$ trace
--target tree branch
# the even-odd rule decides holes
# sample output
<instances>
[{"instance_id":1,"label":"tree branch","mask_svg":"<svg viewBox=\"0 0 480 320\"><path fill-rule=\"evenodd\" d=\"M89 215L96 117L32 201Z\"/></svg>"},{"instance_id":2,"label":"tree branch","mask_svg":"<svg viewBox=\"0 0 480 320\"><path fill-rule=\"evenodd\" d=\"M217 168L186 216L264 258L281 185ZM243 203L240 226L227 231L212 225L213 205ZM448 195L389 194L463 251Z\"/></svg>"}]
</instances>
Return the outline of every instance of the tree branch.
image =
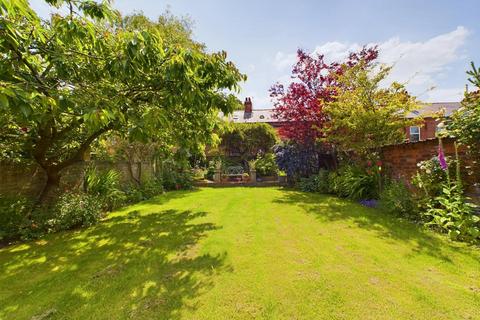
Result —
<instances>
[{"instance_id":1,"label":"tree branch","mask_svg":"<svg viewBox=\"0 0 480 320\"><path fill-rule=\"evenodd\" d=\"M109 125L105 126L93 133L87 138L81 144L77 151L68 158L62 162L57 165L58 170L61 170L71 165L77 161L81 160L85 152L86 151L93 141L106 132L114 128L114 124L110 123Z\"/></svg>"}]
</instances>

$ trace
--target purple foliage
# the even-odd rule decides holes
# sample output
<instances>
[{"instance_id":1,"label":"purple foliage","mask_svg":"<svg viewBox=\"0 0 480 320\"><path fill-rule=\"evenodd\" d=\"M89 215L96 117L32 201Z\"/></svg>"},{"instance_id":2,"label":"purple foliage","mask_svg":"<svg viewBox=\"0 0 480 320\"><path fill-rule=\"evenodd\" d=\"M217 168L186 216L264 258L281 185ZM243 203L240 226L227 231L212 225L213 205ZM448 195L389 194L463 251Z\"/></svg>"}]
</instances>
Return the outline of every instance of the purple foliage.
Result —
<instances>
[{"instance_id":1,"label":"purple foliage","mask_svg":"<svg viewBox=\"0 0 480 320\"><path fill-rule=\"evenodd\" d=\"M301 176L305 177L317 172L318 172L318 159L319 155L313 146L304 146L292 142L280 144L274 147L274 151L277 164L280 169L286 172L288 176L292 177Z\"/></svg>"}]
</instances>

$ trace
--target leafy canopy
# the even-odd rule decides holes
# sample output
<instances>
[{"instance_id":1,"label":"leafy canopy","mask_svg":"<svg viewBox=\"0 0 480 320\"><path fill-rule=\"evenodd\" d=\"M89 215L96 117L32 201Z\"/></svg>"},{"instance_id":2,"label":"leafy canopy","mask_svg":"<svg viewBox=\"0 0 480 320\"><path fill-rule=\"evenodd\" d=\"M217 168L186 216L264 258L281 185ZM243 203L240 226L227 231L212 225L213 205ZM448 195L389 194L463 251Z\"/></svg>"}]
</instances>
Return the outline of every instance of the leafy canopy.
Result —
<instances>
[{"instance_id":1,"label":"leafy canopy","mask_svg":"<svg viewBox=\"0 0 480 320\"><path fill-rule=\"evenodd\" d=\"M236 97L225 92L238 89L237 83L245 78L232 63L227 61L225 52L209 54L204 52L201 45L195 45L184 31L180 42L174 37L167 37L164 24L171 26L168 21L153 24L148 28L121 20L120 15L108 3L83 0L48 0L50 4L57 6L65 5L70 11L65 15L54 13L48 21L42 21L31 8L26 0L0 0L0 125L0 139L7 150L2 155L33 159L46 171L48 178L57 181L60 170L81 159L93 142L106 133L114 131L133 140L164 139L174 145L194 147L208 142L216 125L218 111L231 112L237 103Z\"/></svg>"},{"instance_id":2,"label":"leafy canopy","mask_svg":"<svg viewBox=\"0 0 480 320\"><path fill-rule=\"evenodd\" d=\"M467 147L468 152L472 157L472 162L471 173L475 174L475 178L480 182L480 68L476 68L472 61L471 66L472 69L466 73L470 76L469 81L475 86L475 90L469 93L467 92L462 102L462 107L451 115L447 124L447 131L449 135L453 135L460 143Z\"/></svg>"},{"instance_id":3,"label":"leafy canopy","mask_svg":"<svg viewBox=\"0 0 480 320\"><path fill-rule=\"evenodd\" d=\"M247 161L254 159L259 155L270 152L275 144L278 140L277 134L274 128L265 123L241 123L237 124L232 124L221 137L221 141L220 148L226 153L230 155L239 155L242 160Z\"/></svg>"},{"instance_id":4,"label":"leafy canopy","mask_svg":"<svg viewBox=\"0 0 480 320\"><path fill-rule=\"evenodd\" d=\"M342 73L342 63L339 61L329 63L324 55L320 54L314 54L310 55L302 50L298 50L297 55L297 61L292 70L292 76L293 82L286 88L280 83L275 84L270 90L270 94L274 101L275 111L275 117L285 122L280 130L280 134L286 138L292 140L301 145L312 145L320 138L324 136L323 127L328 120L323 110L323 103L333 100L338 73ZM377 47L365 48L357 52L352 52L345 62L345 65L352 66L362 61L368 64L376 59L378 55Z\"/></svg>"},{"instance_id":5,"label":"leafy canopy","mask_svg":"<svg viewBox=\"0 0 480 320\"><path fill-rule=\"evenodd\" d=\"M391 68L382 66L378 69L378 65L371 65L361 60L358 64L351 66L344 65L342 73L337 76L334 99L321 101L324 105L324 111L329 120L328 124L325 128L325 140L337 146L341 151L354 151L357 155L366 156L373 151L383 146L404 141L405 127L418 122L418 120L408 119L408 114L417 108L417 103L414 97L409 95L403 85L395 82L386 87L381 84L389 74Z\"/></svg>"}]
</instances>

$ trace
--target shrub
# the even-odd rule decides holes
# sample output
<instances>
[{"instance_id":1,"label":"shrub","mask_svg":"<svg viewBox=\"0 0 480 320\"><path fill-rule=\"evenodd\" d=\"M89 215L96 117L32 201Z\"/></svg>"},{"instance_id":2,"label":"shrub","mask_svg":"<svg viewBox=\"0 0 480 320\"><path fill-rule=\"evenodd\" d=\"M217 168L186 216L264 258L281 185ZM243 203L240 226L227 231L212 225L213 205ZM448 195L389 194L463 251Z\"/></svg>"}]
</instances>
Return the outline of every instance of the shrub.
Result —
<instances>
[{"instance_id":1,"label":"shrub","mask_svg":"<svg viewBox=\"0 0 480 320\"><path fill-rule=\"evenodd\" d=\"M0 197L0 240L5 241L21 238L30 224L27 217L29 212L32 210L32 202L24 197Z\"/></svg>"},{"instance_id":2,"label":"shrub","mask_svg":"<svg viewBox=\"0 0 480 320\"><path fill-rule=\"evenodd\" d=\"M457 185L451 184L443 184L441 195L431 199L427 205L427 210L422 214L426 220L426 225L433 227L447 233L451 239L475 243L480 242L480 216L475 213L476 206L468 202L468 198L464 196L462 191Z\"/></svg>"},{"instance_id":3,"label":"shrub","mask_svg":"<svg viewBox=\"0 0 480 320\"><path fill-rule=\"evenodd\" d=\"M418 220L418 209L412 193L403 182L399 181L390 181L384 188L380 193L380 199L379 204L380 208L389 213L397 215L413 220Z\"/></svg>"},{"instance_id":4,"label":"shrub","mask_svg":"<svg viewBox=\"0 0 480 320\"><path fill-rule=\"evenodd\" d=\"M299 189L305 192L309 192L328 193L330 192L329 171L323 169L317 174L307 178L300 179L298 186Z\"/></svg>"},{"instance_id":5,"label":"shrub","mask_svg":"<svg viewBox=\"0 0 480 320\"><path fill-rule=\"evenodd\" d=\"M162 181L156 178L153 178L146 181L138 188L141 192L144 198L148 199L161 194L164 192L164 188L163 183Z\"/></svg>"},{"instance_id":6,"label":"shrub","mask_svg":"<svg viewBox=\"0 0 480 320\"><path fill-rule=\"evenodd\" d=\"M418 170L412 180L413 185L417 187L424 197L431 198L440 195L442 192L442 184L448 181L447 171L443 170L437 157L433 157L433 158L417 163ZM447 159L447 163L449 168L454 167L450 164L453 162L449 159Z\"/></svg>"},{"instance_id":7,"label":"shrub","mask_svg":"<svg viewBox=\"0 0 480 320\"><path fill-rule=\"evenodd\" d=\"M376 174L368 173L361 168L349 165L341 168L335 173L329 175L330 188L331 192L336 194L339 196L355 200L364 199L378 199L378 177Z\"/></svg>"},{"instance_id":8,"label":"shrub","mask_svg":"<svg viewBox=\"0 0 480 320\"><path fill-rule=\"evenodd\" d=\"M144 182L140 185L132 184L125 190L126 198L128 203L134 203L146 200L158 195L162 194L165 190L163 185L163 181L158 178L153 178Z\"/></svg>"},{"instance_id":9,"label":"shrub","mask_svg":"<svg viewBox=\"0 0 480 320\"><path fill-rule=\"evenodd\" d=\"M274 151L276 161L279 169L285 171L288 177L289 183L293 183L301 177L307 177L318 172L319 168L319 150L314 146L305 146L297 144L293 142L282 142L274 147L273 151Z\"/></svg>"},{"instance_id":10,"label":"shrub","mask_svg":"<svg viewBox=\"0 0 480 320\"><path fill-rule=\"evenodd\" d=\"M66 230L77 227L90 226L98 222L102 216L102 204L97 197L89 194L74 192L68 192L60 196L55 206L55 216L47 222L52 231Z\"/></svg>"},{"instance_id":11,"label":"shrub","mask_svg":"<svg viewBox=\"0 0 480 320\"><path fill-rule=\"evenodd\" d=\"M185 171L180 172L167 170L162 172L161 180L162 180L164 189L167 190L190 189L193 187L193 182L192 173Z\"/></svg>"},{"instance_id":12,"label":"shrub","mask_svg":"<svg viewBox=\"0 0 480 320\"><path fill-rule=\"evenodd\" d=\"M214 179L214 175L216 171L216 161L209 161L208 167L206 172L205 175L205 179L207 179L213 181Z\"/></svg>"},{"instance_id":13,"label":"shrub","mask_svg":"<svg viewBox=\"0 0 480 320\"><path fill-rule=\"evenodd\" d=\"M455 161L451 161L455 166L449 165L449 162L445 160L441 146L441 140L439 146L438 157L419 163L419 170L412 182L420 189L419 198L419 206L421 213L426 225L443 232L447 233L451 239L456 240L474 243L480 242L480 216L475 212L476 206L470 203L468 198L464 194L463 185L461 177L461 168L457 148ZM455 179L450 178L455 174Z\"/></svg>"},{"instance_id":14,"label":"shrub","mask_svg":"<svg viewBox=\"0 0 480 320\"><path fill-rule=\"evenodd\" d=\"M277 174L279 170L275 159L275 155L272 153L267 153L263 155L264 156L258 158L255 164L255 166L256 172L258 176L272 176Z\"/></svg>"},{"instance_id":15,"label":"shrub","mask_svg":"<svg viewBox=\"0 0 480 320\"><path fill-rule=\"evenodd\" d=\"M126 202L129 203L136 203L141 201L146 200L146 198L143 193L141 189L138 185L131 184L126 188L124 192L126 196Z\"/></svg>"},{"instance_id":16,"label":"shrub","mask_svg":"<svg viewBox=\"0 0 480 320\"><path fill-rule=\"evenodd\" d=\"M110 211L124 204L126 200L126 195L120 188L120 174L116 171L112 169L105 172L99 172L95 167L91 166L86 169L84 181L84 188L85 192L96 197L102 204L102 209Z\"/></svg>"}]
</instances>

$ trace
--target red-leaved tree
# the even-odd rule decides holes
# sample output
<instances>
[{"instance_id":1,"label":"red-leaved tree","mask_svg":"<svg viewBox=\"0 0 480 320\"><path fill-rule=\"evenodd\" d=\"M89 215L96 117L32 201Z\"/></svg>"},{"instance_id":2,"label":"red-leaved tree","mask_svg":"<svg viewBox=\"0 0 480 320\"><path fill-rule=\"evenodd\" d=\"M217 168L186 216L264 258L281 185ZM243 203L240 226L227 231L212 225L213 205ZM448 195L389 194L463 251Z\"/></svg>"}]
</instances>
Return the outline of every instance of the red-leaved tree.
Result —
<instances>
[{"instance_id":1,"label":"red-leaved tree","mask_svg":"<svg viewBox=\"0 0 480 320\"><path fill-rule=\"evenodd\" d=\"M292 140L301 145L313 145L317 139L323 136L322 128L327 120L322 110L322 105L320 101L331 101L335 93L336 78L342 71L344 66L352 66L363 60L367 65L373 62L378 56L378 50L376 46L374 47L363 47L360 51L350 53L346 61L340 61L327 63L323 54L309 54L302 50L297 50L297 61L292 70L292 77L294 80L286 89L282 84L276 83L270 90L270 95L273 99L274 107L274 116L285 123L279 130L280 135L287 139Z\"/></svg>"}]
</instances>

